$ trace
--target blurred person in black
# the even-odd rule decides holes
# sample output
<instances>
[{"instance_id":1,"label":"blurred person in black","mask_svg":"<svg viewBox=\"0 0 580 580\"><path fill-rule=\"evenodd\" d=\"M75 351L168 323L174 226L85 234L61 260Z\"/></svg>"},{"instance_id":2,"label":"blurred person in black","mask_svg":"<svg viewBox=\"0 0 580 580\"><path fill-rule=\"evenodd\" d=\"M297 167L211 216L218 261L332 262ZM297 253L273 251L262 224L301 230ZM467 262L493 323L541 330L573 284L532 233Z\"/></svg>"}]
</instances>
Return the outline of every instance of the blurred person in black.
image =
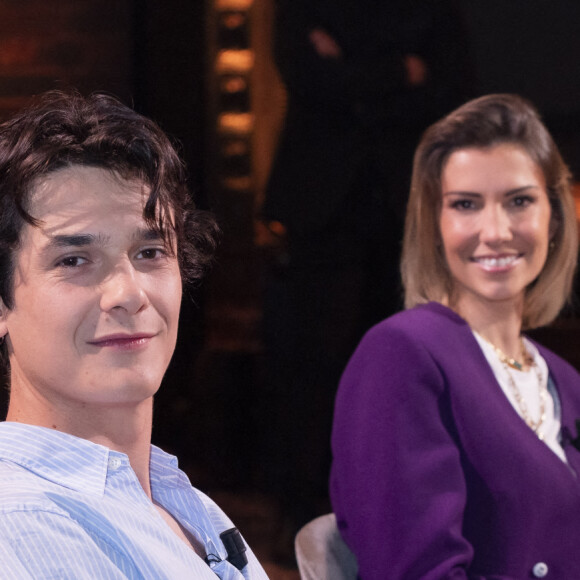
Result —
<instances>
[{"instance_id":1,"label":"blurred person in black","mask_svg":"<svg viewBox=\"0 0 580 580\"><path fill-rule=\"evenodd\" d=\"M268 268L264 309L264 342L266 354L266 389L264 401L271 421L264 458L264 475L267 489L279 500L288 540L303 523L328 509L326 502L330 454L329 441L334 396L341 372L364 330L402 307L398 269L400 244L413 152L423 129L469 96L467 50L460 13L450 0L277 0L275 48L276 62L288 92L288 109L261 214L265 222L283 224L287 249Z\"/></svg>"}]
</instances>

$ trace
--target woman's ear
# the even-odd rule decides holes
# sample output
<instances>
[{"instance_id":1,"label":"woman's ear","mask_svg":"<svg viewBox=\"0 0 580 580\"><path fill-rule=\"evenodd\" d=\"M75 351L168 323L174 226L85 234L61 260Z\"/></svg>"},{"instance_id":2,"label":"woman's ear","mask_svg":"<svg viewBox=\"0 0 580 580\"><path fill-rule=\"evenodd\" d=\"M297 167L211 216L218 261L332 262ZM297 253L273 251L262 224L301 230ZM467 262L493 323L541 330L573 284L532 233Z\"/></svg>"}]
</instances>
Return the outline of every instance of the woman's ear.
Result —
<instances>
[{"instance_id":1,"label":"woman's ear","mask_svg":"<svg viewBox=\"0 0 580 580\"><path fill-rule=\"evenodd\" d=\"M562 214L563 210L560 200L552 198L549 198L551 207L551 212L549 226L549 240L552 245L555 237L559 230L562 226L563 220Z\"/></svg>"},{"instance_id":2,"label":"woman's ear","mask_svg":"<svg viewBox=\"0 0 580 580\"><path fill-rule=\"evenodd\" d=\"M549 238L552 242L560 226L560 220L558 216L554 215L553 211L550 219L549 228Z\"/></svg>"}]
</instances>

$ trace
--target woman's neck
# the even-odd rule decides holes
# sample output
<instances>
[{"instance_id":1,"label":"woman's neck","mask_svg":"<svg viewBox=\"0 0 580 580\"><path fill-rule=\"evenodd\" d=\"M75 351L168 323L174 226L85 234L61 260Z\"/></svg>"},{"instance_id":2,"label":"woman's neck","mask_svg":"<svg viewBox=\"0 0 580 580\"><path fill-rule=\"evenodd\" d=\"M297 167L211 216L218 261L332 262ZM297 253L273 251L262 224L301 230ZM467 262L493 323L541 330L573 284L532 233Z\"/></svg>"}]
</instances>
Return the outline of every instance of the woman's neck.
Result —
<instances>
[{"instance_id":1,"label":"woman's neck","mask_svg":"<svg viewBox=\"0 0 580 580\"><path fill-rule=\"evenodd\" d=\"M523 301L490 301L458 300L450 307L464 318L471 328L510 358L517 360L521 359L521 336Z\"/></svg>"}]
</instances>

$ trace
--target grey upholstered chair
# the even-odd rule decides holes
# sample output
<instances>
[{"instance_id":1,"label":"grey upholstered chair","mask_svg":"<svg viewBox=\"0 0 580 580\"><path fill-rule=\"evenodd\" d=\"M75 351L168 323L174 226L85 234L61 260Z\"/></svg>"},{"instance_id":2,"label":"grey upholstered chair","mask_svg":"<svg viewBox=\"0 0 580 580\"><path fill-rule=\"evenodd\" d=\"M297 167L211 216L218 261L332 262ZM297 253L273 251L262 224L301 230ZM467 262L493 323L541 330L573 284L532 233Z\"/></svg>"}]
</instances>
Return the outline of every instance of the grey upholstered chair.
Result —
<instances>
[{"instance_id":1,"label":"grey upholstered chair","mask_svg":"<svg viewBox=\"0 0 580 580\"><path fill-rule=\"evenodd\" d=\"M342 539L337 527L336 518L334 512L319 517L306 524L297 534L295 542L296 556L300 573L302 580L356 580L358 567L354 556Z\"/></svg>"}]
</instances>

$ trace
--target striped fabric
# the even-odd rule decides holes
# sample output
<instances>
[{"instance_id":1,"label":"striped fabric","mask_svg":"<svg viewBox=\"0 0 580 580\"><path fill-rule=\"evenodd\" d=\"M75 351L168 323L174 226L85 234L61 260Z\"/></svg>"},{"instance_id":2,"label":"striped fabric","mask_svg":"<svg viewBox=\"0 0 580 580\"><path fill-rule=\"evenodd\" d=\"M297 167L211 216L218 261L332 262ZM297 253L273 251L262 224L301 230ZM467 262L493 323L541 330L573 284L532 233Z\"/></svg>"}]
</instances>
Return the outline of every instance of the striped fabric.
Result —
<instances>
[{"instance_id":1,"label":"striped fabric","mask_svg":"<svg viewBox=\"0 0 580 580\"><path fill-rule=\"evenodd\" d=\"M177 459L152 446L150 470L153 499L168 511L205 547L211 567L173 533L144 492L129 464L127 456L86 440L45 428L3 421L0 425L0 579L28 580L63 579L67 580L172 579L267 580L267 576L248 547L246 554L250 563L240 572L226 560L227 555L218 534L234 525L213 501L192 487L186 475L177 468Z\"/></svg>"}]
</instances>

